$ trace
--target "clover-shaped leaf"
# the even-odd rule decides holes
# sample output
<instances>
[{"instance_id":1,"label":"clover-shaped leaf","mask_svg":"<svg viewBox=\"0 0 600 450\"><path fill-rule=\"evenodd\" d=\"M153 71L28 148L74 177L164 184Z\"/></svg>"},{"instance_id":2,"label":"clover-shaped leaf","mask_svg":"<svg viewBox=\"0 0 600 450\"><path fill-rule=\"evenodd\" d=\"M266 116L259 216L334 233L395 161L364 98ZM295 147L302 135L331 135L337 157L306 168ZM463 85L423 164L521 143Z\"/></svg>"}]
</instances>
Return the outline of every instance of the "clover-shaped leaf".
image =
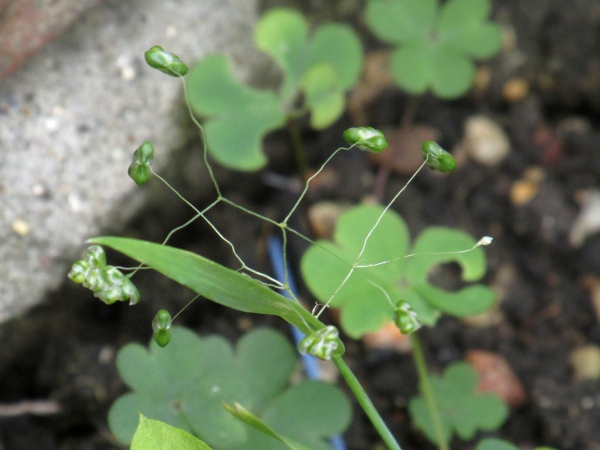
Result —
<instances>
[{"instance_id":1,"label":"clover-shaped leaf","mask_svg":"<svg viewBox=\"0 0 600 450\"><path fill-rule=\"evenodd\" d=\"M450 365L445 371L443 376L431 376L431 386L440 414L446 442L450 440L454 433L466 440L471 439L478 430L493 430L499 428L508 416L508 407L500 398L490 393L478 393L474 391L477 385L477 373L469 364L460 362ZM435 428L425 399L421 395L409 401L409 411L416 427L420 429L432 442L437 443Z\"/></svg>"},{"instance_id":2,"label":"clover-shaped leaf","mask_svg":"<svg viewBox=\"0 0 600 450\"><path fill-rule=\"evenodd\" d=\"M215 336L202 338L185 328L173 327L171 344L162 349L152 341L148 350L139 344L128 344L118 354L117 367L125 382L133 391L119 398L113 405L109 413L109 426L117 438L124 443L130 442L137 423L138 412L190 432L211 446L222 449L273 448L273 438L264 436L240 422L223 408L222 403L232 404L236 402L244 405L276 431L312 448L329 449L321 441L333 434L340 432L349 421L350 409L347 400L335 386L316 382L303 382L288 389L289 380L296 366L296 357L293 347L277 332L266 329L254 329L240 340L235 351L225 339ZM300 414L317 419L305 429L283 428L272 417L282 417ZM323 414L339 415L343 418L323 433L321 422ZM302 390L291 410L285 399L298 389ZM328 400L325 404L314 400L323 394ZM257 447L252 443L266 439L266 446Z\"/></svg>"},{"instance_id":3,"label":"clover-shaped leaf","mask_svg":"<svg viewBox=\"0 0 600 450\"><path fill-rule=\"evenodd\" d=\"M496 438L485 438L477 444L476 450L519 450L519 448L512 444L503 440ZM554 448L549 447L543 446L545 447L535 447L535 450L557 450Z\"/></svg>"},{"instance_id":4,"label":"clover-shaped leaf","mask_svg":"<svg viewBox=\"0 0 600 450\"><path fill-rule=\"evenodd\" d=\"M383 212L383 207L374 205L351 208L339 218L334 235L334 242L322 240L311 246L302 258L301 269L305 282L319 301L325 303L333 296L331 305L341 309L341 323L346 333L353 337L358 337L365 333L378 330L385 321L393 320L396 306L400 300L407 302L415 312L417 320L422 324L433 325L442 311L459 317L483 312L492 305L496 295L492 290L480 285L470 285L456 292L449 292L428 283L428 273L433 265L456 260L463 269L462 275L465 281L475 281L483 276L486 266L485 255L472 237L458 230L436 227L426 229L416 240L408 259L409 235L405 223L395 212L388 210L370 236L360 260L356 261L367 236ZM357 265L345 284L333 295L347 276L355 261Z\"/></svg>"},{"instance_id":5,"label":"clover-shaped leaf","mask_svg":"<svg viewBox=\"0 0 600 450\"><path fill-rule=\"evenodd\" d=\"M277 92L254 89L246 86L234 79L230 72L226 59L223 55L212 55L199 62L191 71L189 77L189 100L192 107L198 114L207 117L205 128L207 142L210 153L219 162L231 168L249 171L258 170L267 163L261 147L262 138L269 132L282 126L287 120L306 110L311 113L311 126L319 130L330 125L342 114L345 104L344 92L353 85L359 74L362 58L362 51L356 34L347 25L331 24L319 27L309 39L308 23L303 16L294 10L274 9L265 14L255 28L255 40L257 47L270 55L278 64L282 72L282 83ZM296 99L301 91L304 95L304 108L298 108Z\"/></svg>"},{"instance_id":6,"label":"clover-shaped leaf","mask_svg":"<svg viewBox=\"0 0 600 450\"><path fill-rule=\"evenodd\" d=\"M241 170L257 170L265 165L267 160L262 151L261 140L266 133L282 126L285 120L285 114L274 92L256 90L239 83L231 74L225 55L215 54L205 58L191 70L189 77L190 88L189 95L190 104L198 113L212 117L204 125L208 148L213 158L223 165Z\"/></svg>"},{"instance_id":7,"label":"clover-shaped leaf","mask_svg":"<svg viewBox=\"0 0 600 450\"><path fill-rule=\"evenodd\" d=\"M381 39L400 46L393 53L390 63L392 74L399 85L413 94L421 94L430 89L440 98L455 98L465 94L472 84L475 71L474 59L481 59L491 57L501 48L501 31L498 24L488 21L491 5L489 0L449 0L440 6L438 0L370 0L366 9L366 20L373 32Z\"/></svg>"}]
</instances>

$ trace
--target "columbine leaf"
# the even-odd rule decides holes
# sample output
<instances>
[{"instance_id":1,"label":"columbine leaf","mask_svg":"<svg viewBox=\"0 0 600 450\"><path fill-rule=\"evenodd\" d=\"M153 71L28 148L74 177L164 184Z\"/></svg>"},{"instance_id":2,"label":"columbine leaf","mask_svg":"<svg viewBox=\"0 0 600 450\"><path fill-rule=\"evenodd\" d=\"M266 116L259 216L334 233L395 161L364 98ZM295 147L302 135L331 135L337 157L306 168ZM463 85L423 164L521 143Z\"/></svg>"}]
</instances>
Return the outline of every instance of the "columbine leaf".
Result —
<instances>
[{"instance_id":1,"label":"columbine leaf","mask_svg":"<svg viewBox=\"0 0 600 450\"><path fill-rule=\"evenodd\" d=\"M476 450L519 450L517 447L507 442L500 439L494 438L486 438L481 441L477 444Z\"/></svg>"},{"instance_id":2,"label":"columbine leaf","mask_svg":"<svg viewBox=\"0 0 600 450\"><path fill-rule=\"evenodd\" d=\"M370 0L367 5L366 16L367 22L375 34L386 41L400 46L392 54L390 66L393 77L400 86L414 94L421 94L430 89L440 98L456 98L467 92L473 82L475 67L472 59L491 58L501 47L501 31L498 25L487 20L491 7L489 0L449 0L440 7L438 0Z\"/></svg>"},{"instance_id":3,"label":"columbine leaf","mask_svg":"<svg viewBox=\"0 0 600 450\"><path fill-rule=\"evenodd\" d=\"M264 421L281 434L296 441L304 444L314 450L323 450L330 449L330 445L325 442L327 438L334 435L347 428L350 422L351 416L350 404L340 389L333 389L330 384L320 381L308 380L290 388L275 400L264 416Z\"/></svg>"},{"instance_id":4,"label":"columbine leaf","mask_svg":"<svg viewBox=\"0 0 600 450\"><path fill-rule=\"evenodd\" d=\"M366 20L369 26L377 36L386 41L394 43L404 43L412 41L423 40L427 39L433 27L437 12L437 0L407 0L401 1L379 0L372 0L367 3L366 12Z\"/></svg>"},{"instance_id":5,"label":"columbine leaf","mask_svg":"<svg viewBox=\"0 0 600 450\"><path fill-rule=\"evenodd\" d=\"M308 110L311 114L311 125L319 130L332 124L344 112L345 102L344 92L356 82L360 72L362 61L362 49L356 33L349 26L338 24L329 24L317 28L313 36L309 37L307 22L299 12L288 9L272 9L264 15L255 28L255 42L258 48L269 54L278 64L282 71L283 81L277 92L256 90L243 85L232 77L224 55L212 55L199 62L191 71L189 78L189 101L195 112L206 117L205 131L209 151L217 161L231 168L250 171L262 168L267 163L261 145L263 137L270 131L283 126L286 120ZM297 99L300 93L304 94L305 104L298 110Z\"/></svg>"},{"instance_id":6,"label":"columbine leaf","mask_svg":"<svg viewBox=\"0 0 600 450\"><path fill-rule=\"evenodd\" d=\"M404 264L402 258L406 253L408 242L408 231L406 225L397 215L391 213L385 215L371 236L369 240L360 262L364 264L381 262L401 258L388 264L373 267L357 269L345 285L341 288L331 304L341 309L341 322L345 331L353 337L358 337L367 332L379 329L385 321L392 319L394 306L387 299L379 287L387 291L393 300L396 296L396 282ZM306 252L302 259L301 268L304 279L315 296L322 302L326 302L343 281L360 252L365 238L379 217L383 210L379 205L355 207L343 214L338 221L334 235L335 243L327 241L320 241Z\"/></svg>"},{"instance_id":7,"label":"columbine leaf","mask_svg":"<svg viewBox=\"0 0 600 450\"><path fill-rule=\"evenodd\" d=\"M280 94L283 99L288 100L295 94L295 89L306 67L306 42L308 31L308 25L302 15L297 11L286 9L273 9L265 14L257 24L255 30L255 40L257 47L272 56L282 69L285 80Z\"/></svg>"},{"instance_id":8,"label":"columbine leaf","mask_svg":"<svg viewBox=\"0 0 600 450\"><path fill-rule=\"evenodd\" d=\"M267 164L262 149L262 139L265 134L283 125L286 117L283 108L274 92L255 90L240 83L232 77L226 57L218 53L207 57L193 67L189 75L189 100L192 107L198 114L209 117L204 126L208 148L211 155L220 163L239 170L256 170Z\"/></svg>"},{"instance_id":9,"label":"columbine leaf","mask_svg":"<svg viewBox=\"0 0 600 450\"><path fill-rule=\"evenodd\" d=\"M241 405L235 402L234 406L224 404L225 409L235 417L253 428L261 434L261 436L256 438L254 441L250 440L252 448L260 448L266 450L269 445L269 441L265 442L260 438L269 437L282 443L289 448L293 450L314 450L307 447L281 435L274 430L258 417L247 410Z\"/></svg>"},{"instance_id":10,"label":"columbine leaf","mask_svg":"<svg viewBox=\"0 0 600 450\"><path fill-rule=\"evenodd\" d=\"M405 300L417 314L417 319L421 324L434 325L442 311L457 316L473 315L489 308L495 299L494 291L480 285L468 286L456 292L447 292L428 283L428 273L432 266L445 262L456 261L462 266L464 281L476 281L482 277L486 269L485 253L479 247L471 249L477 242L466 233L448 228L434 227L425 230L417 239L410 253L416 254L407 258L409 238L406 225L396 213L388 210L371 235L358 265L367 267L357 267L344 285L333 298L331 305L341 309L341 323L346 333L353 337L358 337L365 333L378 330L384 322L393 319L395 306L399 300ZM302 258L301 269L303 277L309 288L322 304L328 301L346 277L360 252L367 235L383 211L383 207L372 205L352 208L339 218L334 235L334 242L320 241L310 247Z\"/></svg>"},{"instance_id":11,"label":"columbine leaf","mask_svg":"<svg viewBox=\"0 0 600 450\"><path fill-rule=\"evenodd\" d=\"M337 73L331 65L326 63L313 66L308 72L307 70L300 83L306 95L305 100L307 107L312 111L310 119L312 127L316 129L323 129L330 125L340 116L344 109L345 105L344 91L339 88L339 78Z\"/></svg>"},{"instance_id":12,"label":"columbine leaf","mask_svg":"<svg viewBox=\"0 0 600 450\"><path fill-rule=\"evenodd\" d=\"M491 3L487 0L454 0L449 2L442 8L438 27L440 41L446 45L476 58L486 58L494 55L501 46L501 30L498 24L485 21L491 11Z\"/></svg>"},{"instance_id":13,"label":"columbine leaf","mask_svg":"<svg viewBox=\"0 0 600 450\"><path fill-rule=\"evenodd\" d=\"M357 35L350 26L339 24L329 24L318 27L308 45L308 55L309 67L321 64L329 64L335 71L337 75L339 89L344 90L351 88L356 83L362 67L362 47Z\"/></svg>"},{"instance_id":14,"label":"columbine leaf","mask_svg":"<svg viewBox=\"0 0 600 450\"><path fill-rule=\"evenodd\" d=\"M255 329L241 339L235 352L225 339L216 336L202 337L180 327L173 327L172 340L168 347L162 348L152 341L148 350L138 344L128 344L118 354L117 367L124 380L133 391L124 395L114 403L109 413L109 425L116 437L125 443L130 441L135 429L137 415L140 411L146 416L156 418L196 435L212 446L231 449L270 448L267 444L253 445L263 439L232 416L222 407L222 403L241 402L258 417L264 417L265 423L278 432L282 431L276 420L269 420L271 416L280 418L298 414L306 415L305 421L282 429L293 439L306 446L331 435L343 431L339 420L323 432L321 409L326 409L333 415L340 414L342 418L348 417L349 404L337 387L324 384L316 387L311 383L300 383L289 390L289 380L295 369L297 360L293 347L283 336L273 330ZM294 396L294 405L290 410L289 396ZM317 398L329 399L327 403L317 402ZM306 426L311 432L298 428ZM302 395L294 395L298 388Z\"/></svg>"},{"instance_id":15,"label":"columbine leaf","mask_svg":"<svg viewBox=\"0 0 600 450\"><path fill-rule=\"evenodd\" d=\"M499 428L508 416L508 408L500 398L492 394L486 393L476 393L477 375L474 369L468 364L460 362L447 367L442 377L436 376L431 377L431 385L442 420L446 441L448 441L455 432L463 439L471 439L478 430L493 430ZM424 398L420 396L409 401L409 411L416 427L423 431L431 442L436 443L436 435L432 420Z\"/></svg>"},{"instance_id":16,"label":"columbine leaf","mask_svg":"<svg viewBox=\"0 0 600 450\"><path fill-rule=\"evenodd\" d=\"M484 250L480 247L470 249L476 245L477 241L468 234L460 230L443 227L429 227L419 235L415 241L411 253L416 254L406 260L406 277L411 284L420 284L426 282L429 270L435 265L454 261L458 263L462 270L462 276L465 281L474 281L480 279L486 272L486 259Z\"/></svg>"}]
</instances>

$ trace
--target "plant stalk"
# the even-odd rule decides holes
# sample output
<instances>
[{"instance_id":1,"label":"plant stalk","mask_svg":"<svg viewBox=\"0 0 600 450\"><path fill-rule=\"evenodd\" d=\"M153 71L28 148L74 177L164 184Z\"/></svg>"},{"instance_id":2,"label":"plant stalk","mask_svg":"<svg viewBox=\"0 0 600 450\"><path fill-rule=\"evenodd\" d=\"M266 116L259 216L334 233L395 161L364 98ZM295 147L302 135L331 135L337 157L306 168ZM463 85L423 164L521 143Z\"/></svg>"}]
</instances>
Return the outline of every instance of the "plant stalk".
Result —
<instances>
[{"instance_id":1,"label":"plant stalk","mask_svg":"<svg viewBox=\"0 0 600 450\"><path fill-rule=\"evenodd\" d=\"M345 362L340 355L335 355L331 358L352 391L364 411L367 415L383 441L390 450L402 450L390 431L377 411L367 394L354 374Z\"/></svg>"},{"instance_id":2,"label":"plant stalk","mask_svg":"<svg viewBox=\"0 0 600 450\"><path fill-rule=\"evenodd\" d=\"M420 390L424 397L434 426L435 433L437 437L438 450L449 450L449 446L446 440L442 423L435 397L430 381L421 344L416 332L410 335L413 349L413 355L419 378Z\"/></svg>"},{"instance_id":3,"label":"plant stalk","mask_svg":"<svg viewBox=\"0 0 600 450\"><path fill-rule=\"evenodd\" d=\"M296 119L292 119L288 121L287 126L288 132L291 138L294 155L295 163L296 161L297 170L303 182L306 182L308 178L308 164L306 159L299 127L298 123Z\"/></svg>"}]
</instances>

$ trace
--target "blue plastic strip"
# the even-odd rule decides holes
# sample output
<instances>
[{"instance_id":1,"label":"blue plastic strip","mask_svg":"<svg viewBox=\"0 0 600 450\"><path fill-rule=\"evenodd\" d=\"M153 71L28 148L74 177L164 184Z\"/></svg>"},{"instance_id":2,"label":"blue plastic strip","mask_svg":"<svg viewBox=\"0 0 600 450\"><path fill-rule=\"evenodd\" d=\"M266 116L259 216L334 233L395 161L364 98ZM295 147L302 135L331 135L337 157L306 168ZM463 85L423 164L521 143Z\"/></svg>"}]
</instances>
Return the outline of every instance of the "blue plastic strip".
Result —
<instances>
[{"instance_id":1,"label":"blue plastic strip","mask_svg":"<svg viewBox=\"0 0 600 450\"><path fill-rule=\"evenodd\" d=\"M285 272L283 258L283 252L281 239L275 235L271 235L268 241L268 250L271 263L275 278L282 282L285 282ZM310 355L302 355L302 359L305 369L306 374L309 379L320 379L318 360ZM341 435L336 435L331 438L330 442L334 450L348 450ZM295 327L290 325L293 338L297 346L304 337L304 334ZM288 280L290 291L297 295L296 285L290 272L288 269ZM284 296L291 300L291 297L287 291L282 291Z\"/></svg>"}]
</instances>

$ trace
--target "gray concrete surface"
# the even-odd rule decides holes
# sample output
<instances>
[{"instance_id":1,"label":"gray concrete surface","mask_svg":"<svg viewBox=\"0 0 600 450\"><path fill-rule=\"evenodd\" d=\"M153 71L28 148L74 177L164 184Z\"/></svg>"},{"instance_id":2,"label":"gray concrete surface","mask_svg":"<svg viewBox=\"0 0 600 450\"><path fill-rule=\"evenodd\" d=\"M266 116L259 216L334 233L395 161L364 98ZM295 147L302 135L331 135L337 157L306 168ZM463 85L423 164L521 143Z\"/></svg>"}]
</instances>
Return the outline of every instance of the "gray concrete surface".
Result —
<instances>
[{"instance_id":1,"label":"gray concrete surface","mask_svg":"<svg viewBox=\"0 0 600 450\"><path fill-rule=\"evenodd\" d=\"M236 73L242 79L250 78L257 54L251 39L257 13L255 0L111 0L86 12L73 26L14 73L0 82L0 323L43 300L45 294L63 282L68 269L84 248L85 239L125 221L150 197L147 190L137 188L126 173L132 153L143 140L153 140L157 153L155 168L167 163L169 154L182 146L190 137L190 129L181 125L184 121L180 81L148 68L143 61L143 52L156 43L190 62L210 52L225 51L236 63Z\"/></svg>"}]
</instances>

